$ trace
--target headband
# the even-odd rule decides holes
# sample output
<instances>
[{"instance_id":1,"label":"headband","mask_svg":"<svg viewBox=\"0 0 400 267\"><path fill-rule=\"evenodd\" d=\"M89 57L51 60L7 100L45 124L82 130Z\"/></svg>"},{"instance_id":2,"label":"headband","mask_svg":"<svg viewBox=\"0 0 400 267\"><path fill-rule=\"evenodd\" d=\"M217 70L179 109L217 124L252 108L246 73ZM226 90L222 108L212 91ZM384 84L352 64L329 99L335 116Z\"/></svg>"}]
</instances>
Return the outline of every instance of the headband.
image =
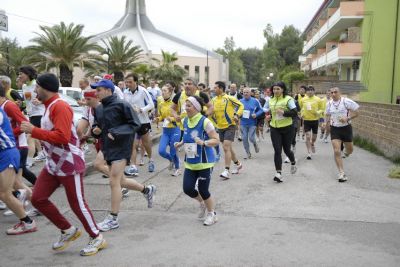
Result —
<instances>
[{"instance_id":1,"label":"headband","mask_svg":"<svg viewBox=\"0 0 400 267\"><path fill-rule=\"evenodd\" d=\"M197 111L201 112L201 106L200 104L197 100L197 99L192 96L191 96L186 99L190 102L191 102Z\"/></svg>"},{"instance_id":2,"label":"headband","mask_svg":"<svg viewBox=\"0 0 400 267\"><path fill-rule=\"evenodd\" d=\"M90 90L92 91L88 91L84 92L84 98L90 98L88 97L92 98L96 98L96 94L95 96L96 91L94 90Z\"/></svg>"}]
</instances>

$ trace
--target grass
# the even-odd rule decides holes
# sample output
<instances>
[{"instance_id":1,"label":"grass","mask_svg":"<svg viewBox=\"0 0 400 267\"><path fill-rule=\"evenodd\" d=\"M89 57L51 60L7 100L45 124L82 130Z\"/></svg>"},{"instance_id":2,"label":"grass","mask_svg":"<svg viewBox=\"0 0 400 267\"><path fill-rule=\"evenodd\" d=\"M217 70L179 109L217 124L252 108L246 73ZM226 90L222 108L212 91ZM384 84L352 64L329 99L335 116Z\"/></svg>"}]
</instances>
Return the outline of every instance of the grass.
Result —
<instances>
[{"instance_id":1,"label":"grass","mask_svg":"<svg viewBox=\"0 0 400 267\"><path fill-rule=\"evenodd\" d=\"M389 177L392 178L396 178L400 179L400 156L390 157L386 156L377 146L368 140L363 138L359 136L355 136L353 140L353 143L357 146L372 153L383 157L391 161L395 164L396 164L389 172Z\"/></svg>"}]
</instances>

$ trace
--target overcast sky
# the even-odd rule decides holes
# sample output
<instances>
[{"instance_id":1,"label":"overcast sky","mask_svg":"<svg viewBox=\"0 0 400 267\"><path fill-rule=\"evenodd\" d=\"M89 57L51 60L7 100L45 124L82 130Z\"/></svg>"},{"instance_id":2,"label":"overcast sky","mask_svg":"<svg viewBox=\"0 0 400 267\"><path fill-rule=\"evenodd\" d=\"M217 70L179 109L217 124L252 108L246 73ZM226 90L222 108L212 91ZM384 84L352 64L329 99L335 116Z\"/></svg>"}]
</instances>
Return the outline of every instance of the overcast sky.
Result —
<instances>
[{"instance_id":1,"label":"overcast sky","mask_svg":"<svg viewBox=\"0 0 400 267\"><path fill-rule=\"evenodd\" d=\"M226 36L233 36L237 46L242 48L255 47L261 48L265 42L263 31L267 23L271 23L275 32L280 32L284 26L292 24L297 28L303 31L321 4L323 0L237 0L147 0L146 5L148 17L158 29L208 49L215 49L222 46ZM53 25L47 23L72 22L85 25L85 35L93 35L110 29L124 13L126 0L101 1L97 0L1 0L0 8L6 11L9 21L9 31L1 33L3 37L16 37L20 44L25 45L29 44L29 40L35 36L34 32L39 32L39 25Z\"/></svg>"}]
</instances>

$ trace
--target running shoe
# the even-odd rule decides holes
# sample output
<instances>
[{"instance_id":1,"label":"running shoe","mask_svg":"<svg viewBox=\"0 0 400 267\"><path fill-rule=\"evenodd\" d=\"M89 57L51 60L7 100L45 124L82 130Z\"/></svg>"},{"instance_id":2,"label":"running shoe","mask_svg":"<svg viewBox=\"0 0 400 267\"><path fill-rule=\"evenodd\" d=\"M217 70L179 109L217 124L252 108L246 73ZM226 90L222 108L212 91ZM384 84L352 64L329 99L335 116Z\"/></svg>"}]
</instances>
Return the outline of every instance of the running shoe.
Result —
<instances>
[{"instance_id":1,"label":"running shoe","mask_svg":"<svg viewBox=\"0 0 400 267\"><path fill-rule=\"evenodd\" d=\"M221 179L222 177L223 179L224 180L230 179L230 173L228 169L224 169L224 170L220 175Z\"/></svg>"},{"instance_id":2,"label":"running shoe","mask_svg":"<svg viewBox=\"0 0 400 267\"><path fill-rule=\"evenodd\" d=\"M61 232L61 234L60 239L52 245L52 249L58 251L64 250L64 249L68 247L70 242L73 241L74 241L80 237L82 233L77 227L73 227L75 228L70 232L65 232L67 231Z\"/></svg>"},{"instance_id":3,"label":"running shoe","mask_svg":"<svg viewBox=\"0 0 400 267\"><path fill-rule=\"evenodd\" d=\"M107 179L108 177L109 179L109 176L105 174L103 174L102 177L103 178Z\"/></svg>"},{"instance_id":4,"label":"running shoe","mask_svg":"<svg viewBox=\"0 0 400 267\"><path fill-rule=\"evenodd\" d=\"M311 160L312 158L311 159L311 154L308 154L306 158L307 160Z\"/></svg>"},{"instance_id":5,"label":"running shoe","mask_svg":"<svg viewBox=\"0 0 400 267\"><path fill-rule=\"evenodd\" d=\"M291 171L290 169L291 174L295 174L297 171L297 166L295 165L291 165Z\"/></svg>"},{"instance_id":6,"label":"running shoe","mask_svg":"<svg viewBox=\"0 0 400 267\"><path fill-rule=\"evenodd\" d=\"M107 247L107 243L105 239L103 238L102 234L100 234L95 238L90 238L90 240L88 244L80 251L80 255L83 256L88 256L95 255L99 251Z\"/></svg>"},{"instance_id":7,"label":"running shoe","mask_svg":"<svg viewBox=\"0 0 400 267\"><path fill-rule=\"evenodd\" d=\"M6 209L7 206L6 205L3 201L0 200L0 210L2 210Z\"/></svg>"},{"instance_id":8,"label":"running shoe","mask_svg":"<svg viewBox=\"0 0 400 267\"><path fill-rule=\"evenodd\" d=\"M33 232L37 231L37 227L35 221L34 222L33 220L31 224L21 221L15 225L11 228L6 231L7 235L18 235Z\"/></svg>"},{"instance_id":9,"label":"running shoe","mask_svg":"<svg viewBox=\"0 0 400 267\"><path fill-rule=\"evenodd\" d=\"M232 170L232 174L239 174L239 172L243 167L243 166L239 161L239 164L234 164L234 168Z\"/></svg>"},{"instance_id":10,"label":"running shoe","mask_svg":"<svg viewBox=\"0 0 400 267\"><path fill-rule=\"evenodd\" d=\"M98 227L100 231L104 232L109 231L113 229L119 228L119 226L118 219L114 219L114 216L110 214L103 220L103 221L97 224Z\"/></svg>"},{"instance_id":11,"label":"running shoe","mask_svg":"<svg viewBox=\"0 0 400 267\"><path fill-rule=\"evenodd\" d=\"M348 179L346 175L344 174L346 173L339 173L338 180L338 182L346 182Z\"/></svg>"},{"instance_id":12,"label":"running shoe","mask_svg":"<svg viewBox=\"0 0 400 267\"><path fill-rule=\"evenodd\" d=\"M242 141L242 137L240 135L238 138L239 143L240 142Z\"/></svg>"},{"instance_id":13,"label":"running shoe","mask_svg":"<svg viewBox=\"0 0 400 267\"><path fill-rule=\"evenodd\" d=\"M175 169L171 175L175 177L179 176L181 174L181 170L179 169Z\"/></svg>"},{"instance_id":14,"label":"running shoe","mask_svg":"<svg viewBox=\"0 0 400 267\"><path fill-rule=\"evenodd\" d=\"M122 199L128 198L129 194L129 189L125 188L122 188L121 191L122 195Z\"/></svg>"},{"instance_id":15,"label":"running shoe","mask_svg":"<svg viewBox=\"0 0 400 267\"><path fill-rule=\"evenodd\" d=\"M125 175L130 176L138 176L138 170L136 166L135 165L131 165L124 168L126 169L124 171Z\"/></svg>"},{"instance_id":16,"label":"running shoe","mask_svg":"<svg viewBox=\"0 0 400 267\"><path fill-rule=\"evenodd\" d=\"M285 161L284 159L284 163L290 163L290 159L286 156Z\"/></svg>"},{"instance_id":17,"label":"running shoe","mask_svg":"<svg viewBox=\"0 0 400 267\"><path fill-rule=\"evenodd\" d=\"M148 208L152 208L153 206L154 196L156 193L156 186L154 185L147 185L149 186L145 186L149 189L148 193L144 194L144 196L147 200L148 204Z\"/></svg>"},{"instance_id":18,"label":"running shoe","mask_svg":"<svg viewBox=\"0 0 400 267\"><path fill-rule=\"evenodd\" d=\"M252 156L250 152L246 152L247 156L246 155L245 159L251 159L252 157Z\"/></svg>"},{"instance_id":19,"label":"running shoe","mask_svg":"<svg viewBox=\"0 0 400 267\"><path fill-rule=\"evenodd\" d=\"M323 143L328 143L328 139L326 138L325 137L323 141L325 142Z\"/></svg>"},{"instance_id":20,"label":"running shoe","mask_svg":"<svg viewBox=\"0 0 400 267\"><path fill-rule=\"evenodd\" d=\"M201 202L199 208L198 218L199 220L203 220L206 214L206 206L204 202Z\"/></svg>"},{"instance_id":21,"label":"running shoe","mask_svg":"<svg viewBox=\"0 0 400 267\"><path fill-rule=\"evenodd\" d=\"M42 151L38 153L38 154L34 159L35 162L38 162L46 160L46 155L44 151L42 149Z\"/></svg>"},{"instance_id":22,"label":"running shoe","mask_svg":"<svg viewBox=\"0 0 400 267\"><path fill-rule=\"evenodd\" d=\"M154 172L155 168L155 166L154 161L149 161L148 170L150 172Z\"/></svg>"},{"instance_id":23,"label":"running shoe","mask_svg":"<svg viewBox=\"0 0 400 267\"><path fill-rule=\"evenodd\" d=\"M35 208L33 207L26 212L27 214L27 216L32 217L41 216L42 214Z\"/></svg>"},{"instance_id":24,"label":"running shoe","mask_svg":"<svg viewBox=\"0 0 400 267\"><path fill-rule=\"evenodd\" d=\"M254 143L254 148L256 153L259 153L260 149L258 143L256 143L258 142Z\"/></svg>"},{"instance_id":25,"label":"running shoe","mask_svg":"<svg viewBox=\"0 0 400 267\"><path fill-rule=\"evenodd\" d=\"M145 159L141 158L139 164L139 166L144 166L144 160Z\"/></svg>"},{"instance_id":26,"label":"running shoe","mask_svg":"<svg viewBox=\"0 0 400 267\"><path fill-rule=\"evenodd\" d=\"M203 223L203 225L208 226L210 226L216 223L218 220L215 212L208 212L206 218Z\"/></svg>"},{"instance_id":27,"label":"running shoe","mask_svg":"<svg viewBox=\"0 0 400 267\"><path fill-rule=\"evenodd\" d=\"M274 177L273 180L279 183L283 182L283 178L281 174L282 173L277 172Z\"/></svg>"}]
</instances>

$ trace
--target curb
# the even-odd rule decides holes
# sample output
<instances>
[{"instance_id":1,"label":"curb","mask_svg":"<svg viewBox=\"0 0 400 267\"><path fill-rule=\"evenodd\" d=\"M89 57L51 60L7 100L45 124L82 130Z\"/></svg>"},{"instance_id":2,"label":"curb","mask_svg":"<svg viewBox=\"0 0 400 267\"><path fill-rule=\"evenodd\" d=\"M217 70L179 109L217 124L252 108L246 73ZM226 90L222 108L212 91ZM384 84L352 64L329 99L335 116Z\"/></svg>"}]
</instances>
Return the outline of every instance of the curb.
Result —
<instances>
[{"instance_id":1,"label":"curb","mask_svg":"<svg viewBox=\"0 0 400 267\"><path fill-rule=\"evenodd\" d=\"M98 171L94 168L93 164L94 166L93 162L90 162L86 164L85 175L86 176L88 176L92 174L92 173ZM159 133L153 136L152 137L152 144L154 145L159 143L162 133Z\"/></svg>"}]
</instances>

